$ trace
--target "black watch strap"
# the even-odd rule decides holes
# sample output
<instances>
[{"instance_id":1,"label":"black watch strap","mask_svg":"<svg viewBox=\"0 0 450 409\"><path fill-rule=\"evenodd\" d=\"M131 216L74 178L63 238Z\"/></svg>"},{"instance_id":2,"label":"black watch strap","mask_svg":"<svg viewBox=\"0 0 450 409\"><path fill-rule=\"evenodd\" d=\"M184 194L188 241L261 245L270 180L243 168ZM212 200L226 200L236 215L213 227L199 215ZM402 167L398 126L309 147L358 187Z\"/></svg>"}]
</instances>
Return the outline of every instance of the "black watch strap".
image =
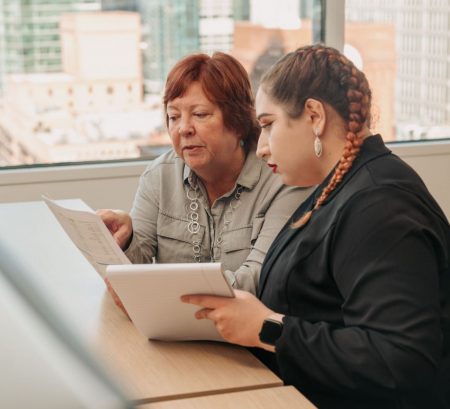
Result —
<instances>
[{"instance_id":1,"label":"black watch strap","mask_svg":"<svg viewBox=\"0 0 450 409\"><path fill-rule=\"evenodd\" d=\"M260 341L266 344L274 346L276 342L280 337L282 333L283 329L283 322L278 321L270 318L264 320L259 336Z\"/></svg>"}]
</instances>

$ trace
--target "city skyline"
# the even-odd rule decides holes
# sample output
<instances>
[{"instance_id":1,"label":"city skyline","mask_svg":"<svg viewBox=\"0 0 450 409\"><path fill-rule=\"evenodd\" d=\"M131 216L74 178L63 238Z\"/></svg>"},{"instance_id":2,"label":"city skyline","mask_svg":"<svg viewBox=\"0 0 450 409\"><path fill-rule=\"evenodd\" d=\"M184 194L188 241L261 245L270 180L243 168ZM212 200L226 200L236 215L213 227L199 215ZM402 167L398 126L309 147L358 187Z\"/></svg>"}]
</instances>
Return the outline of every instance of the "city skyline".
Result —
<instances>
[{"instance_id":1,"label":"city skyline","mask_svg":"<svg viewBox=\"0 0 450 409\"><path fill-rule=\"evenodd\" d=\"M3 86L4 78L7 74L57 72L61 70L61 48L59 32L59 25L60 17L63 13L81 11L93 11L102 9L100 0L1 0L0 4L0 90Z\"/></svg>"},{"instance_id":2,"label":"city skyline","mask_svg":"<svg viewBox=\"0 0 450 409\"><path fill-rule=\"evenodd\" d=\"M13 74L9 76L0 119L0 160L8 164L65 162L140 157L149 145L161 145L163 121L159 103L144 102L141 54L140 50L141 28L139 14L132 12L65 13L60 20L62 67L61 72ZM167 140L162 142L167 145Z\"/></svg>"},{"instance_id":3,"label":"city skyline","mask_svg":"<svg viewBox=\"0 0 450 409\"><path fill-rule=\"evenodd\" d=\"M78 154L58 156L35 154L24 146L15 147L15 152L25 163L95 159L94 152L98 152L97 158L134 157L151 152L151 141L168 142L161 106L161 94L167 73L180 58L193 52L226 51L237 57L248 71L255 91L262 73L284 53L312 42L312 0L251 1L247 0L98 0L62 0L58 1L32 0L3 0L0 4L0 86L8 81L13 90L42 89L39 101L29 98L18 104L19 90L14 97L19 108L10 119L0 119L0 140L5 151L10 150L14 137L11 125L24 113L31 102L36 103L34 110L43 112L58 104L58 109L80 118L75 126L78 137L92 144L92 148L78 149ZM386 140L429 137L446 135L450 128L450 94L447 74L450 70L446 57L450 42L447 37L450 8L444 1L438 0L431 5L421 0L413 2L406 0L377 0L369 7L363 1L347 0L345 52L365 72L374 91L374 130L382 133ZM139 80L120 83L119 78L108 78L117 68L135 60L127 56L128 48L118 53L121 42L119 38L99 48L90 60L78 53L76 58L61 50L69 49L64 27L59 19L68 12L81 15L91 12L108 14L118 10L135 14L140 21L139 33L134 44L138 57ZM118 116L110 113L121 111L128 121L138 124L142 120L130 113L136 109L146 113L154 130L141 126L140 131L117 124ZM107 142L126 139L127 131L134 149L106 148ZM9 103L0 103L0 116L12 110ZM46 130L56 128L42 125L30 127L30 132ZM75 136L66 139L47 135L44 139L56 141L74 140ZM73 68L79 64L85 68L75 73ZM147 133L140 139L135 136L141 131ZM55 76L34 76L30 74L50 74ZM113 29L106 36L117 36ZM18 122L29 123L26 116ZM81 120L91 124L80 127ZM94 141L106 144L94 147ZM436 29L430 34L430 23ZM136 103L138 95L142 101Z\"/></svg>"},{"instance_id":4,"label":"city skyline","mask_svg":"<svg viewBox=\"0 0 450 409\"><path fill-rule=\"evenodd\" d=\"M395 88L396 134L399 139L419 139L443 136L448 136L450 129L450 84L448 76L450 72L450 63L448 59L450 48L450 3L446 0L436 0L432 1L422 0L373 0L369 2L361 0L346 0L346 18L347 22L374 23L391 23L395 28L395 39L398 64Z\"/></svg>"}]
</instances>

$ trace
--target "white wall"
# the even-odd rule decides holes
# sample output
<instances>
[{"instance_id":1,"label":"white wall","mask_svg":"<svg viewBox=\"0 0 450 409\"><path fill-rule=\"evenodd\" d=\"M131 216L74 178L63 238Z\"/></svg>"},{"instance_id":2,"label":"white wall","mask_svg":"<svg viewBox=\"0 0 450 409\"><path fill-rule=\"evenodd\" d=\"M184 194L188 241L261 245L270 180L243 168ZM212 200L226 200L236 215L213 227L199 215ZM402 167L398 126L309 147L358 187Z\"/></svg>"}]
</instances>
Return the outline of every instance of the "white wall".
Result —
<instances>
[{"instance_id":1,"label":"white wall","mask_svg":"<svg viewBox=\"0 0 450 409\"><path fill-rule=\"evenodd\" d=\"M0 202L32 201L40 200L41 194L46 194L54 199L75 198L81 198L93 208L119 208L129 211L137 186L139 177L148 162L139 161L135 162L124 162L108 164L42 167L11 170L0 170ZM421 175L429 189L450 219L450 185L449 181L450 173L450 141L423 142L394 144L389 145L392 150L406 161Z\"/></svg>"},{"instance_id":2,"label":"white wall","mask_svg":"<svg viewBox=\"0 0 450 409\"><path fill-rule=\"evenodd\" d=\"M424 181L431 193L440 205L450 221L450 185L449 181L450 177L450 140L445 141L438 141L426 143L418 142L388 144L391 150L403 159L415 169Z\"/></svg>"},{"instance_id":3,"label":"white wall","mask_svg":"<svg viewBox=\"0 0 450 409\"><path fill-rule=\"evenodd\" d=\"M0 202L34 201L40 200L43 193L53 199L80 198L94 209L101 208L110 208L130 210L138 182L138 178L145 168L147 162L131 162L108 164L42 167L11 170L0 170Z\"/></svg>"}]
</instances>

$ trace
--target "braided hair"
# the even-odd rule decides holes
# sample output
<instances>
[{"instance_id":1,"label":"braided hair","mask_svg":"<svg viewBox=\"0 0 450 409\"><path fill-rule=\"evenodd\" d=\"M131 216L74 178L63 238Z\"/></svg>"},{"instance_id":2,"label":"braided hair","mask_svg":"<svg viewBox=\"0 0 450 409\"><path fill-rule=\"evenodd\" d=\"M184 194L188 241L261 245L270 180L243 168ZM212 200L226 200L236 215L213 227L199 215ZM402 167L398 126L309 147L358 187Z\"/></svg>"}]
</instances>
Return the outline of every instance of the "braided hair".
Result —
<instances>
[{"instance_id":1,"label":"braided hair","mask_svg":"<svg viewBox=\"0 0 450 409\"><path fill-rule=\"evenodd\" d=\"M340 160L328 184L323 189L311 210L307 212L293 224L293 227L301 227L309 221L314 211L320 208L330 194L342 180L351 167L359 152L363 139L363 128L370 123L371 92L367 80L363 72L357 69L351 61L334 48L318 45L304 46L282 57L261 79L261 86L270 97L285 108L289 117L298 118L303 112L306 100L311 98L330 105L346 123L346 143Z\"/></svg>"}]
</instances>

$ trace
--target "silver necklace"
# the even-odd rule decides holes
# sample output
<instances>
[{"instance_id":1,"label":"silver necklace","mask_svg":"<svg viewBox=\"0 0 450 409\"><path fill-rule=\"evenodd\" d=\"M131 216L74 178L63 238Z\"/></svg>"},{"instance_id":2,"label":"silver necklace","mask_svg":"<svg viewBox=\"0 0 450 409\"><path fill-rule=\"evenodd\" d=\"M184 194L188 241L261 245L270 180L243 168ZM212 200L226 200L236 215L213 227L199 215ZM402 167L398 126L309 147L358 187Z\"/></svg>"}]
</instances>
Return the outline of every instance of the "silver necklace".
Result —
<instances>
[{"instance_id":1,"label":"silver necklace","mask_svg":"<svg viewBox=\"0 0 450 409\"><path fill-rule=\"evenodd\" d=\"M200 190L197 183L191 183L190 182L186 195L190 202L189 205L188 217L189 221L187 227L192 236L192 241L193 257L195 262L201 262L201 242L199 239L198 234L200 230L199 217L198 208L199 210L199 198ZM223 233L228 227L232 220L233 213L239 204L242 191L242 187L238 186L231 201L229 202L228 209L225 211L223 227L221 231L219 231L216 243L217 247L221 247L223 240ZM211 261L214 261L213 249L211 249Z\"/></svg>"}]
</instances>

